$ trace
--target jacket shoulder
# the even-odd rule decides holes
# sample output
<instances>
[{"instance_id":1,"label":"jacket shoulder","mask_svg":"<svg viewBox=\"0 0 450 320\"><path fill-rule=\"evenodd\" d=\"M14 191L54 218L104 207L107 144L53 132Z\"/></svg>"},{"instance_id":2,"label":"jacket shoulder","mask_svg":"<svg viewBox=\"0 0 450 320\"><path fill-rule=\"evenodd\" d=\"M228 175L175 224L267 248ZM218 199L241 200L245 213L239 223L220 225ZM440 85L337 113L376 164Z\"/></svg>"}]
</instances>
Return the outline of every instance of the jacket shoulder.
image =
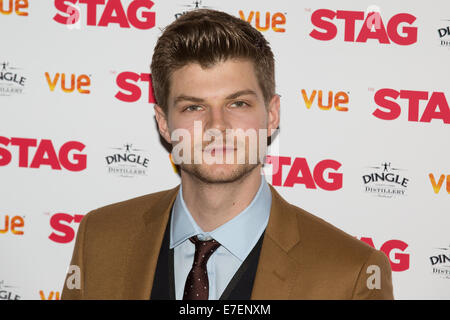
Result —
<instances>
[{"instance_id":1,"label":"jacket shoulder","mask_svg":"<svg viewBox=\"0 0 450 320\"><path fill-rule=\"evenodd\" d=\"M153 211L152 208L158 208L162 200L176 193L179 186L170 189L156 192L118 202L103 206L88 212L83 219L84 220L89 219L89 224L102 223L122 223L126 224L126 221L132 221L134 222L142 218L144 213Z\"/></svg>"},{"instance_id":2,"label":"jacket shoulder","mask_svg":"<svg viewBox=\"0 0 450 320\"><path fill-rule=\"evenodd\" d=\"M389 259L385 254L324 220L294 205L289 205L297 214L298 227L300 238L300 244L293 253L300 265L302 270L308 274L307 279L303 278L302 286L309 289L310 297L349 299L393 299L393 294L391 270ZM379 271L380 290L371 290L368 285L375 269Z\"/></svg>"},{"instance_id":3,"label":"jacket shoulder","mask_svg":"<svg viewBox=\"0 0 450 320\"><path fill-rule=\"evenodd\" d=\"M314 243L314 250L329 251L335 252L341 254L348 252L354 255L362 255L367 258L375 249L367 244L359 240L355 237L342 230L321 218L312 214L305 210L296 206L289 204L292 209L297 213L297 219L299 223L299 231L302 242L309 243Z\"/></svg>"},{"instance_id":4,"label":"jacket shoulder","mask_svg":"<svg viewBox=\"0 0 450 320\"><path fill-rule=\"evenodd\" d=\"M319 217L307 211L292 204L288 204L291 210L296 213L298 224L298 230L300 237L301 246L304 251L309 252L314 256L319 256L323 257L323 264L327 261L341 261L345 264L341 259L347 259L347 263L355 263L360 265L366 261L373 253L379 251L364 242L351 235Z\"/></svg>"}]
</instances>

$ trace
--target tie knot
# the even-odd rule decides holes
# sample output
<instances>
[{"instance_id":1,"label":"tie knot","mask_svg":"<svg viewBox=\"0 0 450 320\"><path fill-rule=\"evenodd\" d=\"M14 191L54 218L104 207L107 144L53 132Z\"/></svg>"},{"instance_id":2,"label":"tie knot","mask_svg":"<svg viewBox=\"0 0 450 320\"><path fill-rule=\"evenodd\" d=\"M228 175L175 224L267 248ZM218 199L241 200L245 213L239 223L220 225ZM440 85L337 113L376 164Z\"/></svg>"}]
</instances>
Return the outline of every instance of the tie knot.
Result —
<instances>
[{"instance_id":1,"label":"tie knot","mask_svg":"<svg viewBox=\"0 0 450 320\"><path fill-rule=\"evenodd\" d=\"M194 236L188 239L194 244L196 248L195 250L194 265L201 265L206 264L206 263L209 258L220 245L220 243L213 239L212 240L202 241L197 238L197 236Z\"/></svg>"}]
</instances>

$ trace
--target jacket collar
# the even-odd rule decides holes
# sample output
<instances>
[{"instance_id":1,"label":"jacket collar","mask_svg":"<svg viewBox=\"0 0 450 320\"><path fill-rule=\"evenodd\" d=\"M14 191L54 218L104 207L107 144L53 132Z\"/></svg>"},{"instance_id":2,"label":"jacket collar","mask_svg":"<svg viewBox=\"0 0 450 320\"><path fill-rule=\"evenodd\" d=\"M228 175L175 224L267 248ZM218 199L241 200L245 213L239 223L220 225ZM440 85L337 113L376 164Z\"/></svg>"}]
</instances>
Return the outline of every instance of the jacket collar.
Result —
<instances>
[{"instance_id":1,"label":"jacket collar","mask_svg":"<svg viewBox=\"0 0 450 320\"><path fill-rule=\"evenodd\" d=\"M251 300L278 299L288 299L299 275L300 263L292 256L291 251L295 248L300 247L300 238L297 215L298 215L290 204L285 201L274 188L270 185L272 196L272 203L270 216L263 243L260 256L252 293Z\"/></svg>"},{"instance_id":2,"label":"jacket collar","mask_svg":"<svg viewBox=\"0 0 450 320\"><path fill-rule=\"evenodd\" d=\"M179 186L159 193L159 199L154 200L154 204L143 210L142 221L138 221L135 234L130 236L127 258L124 268L125 277L123 285L122 299L137 300L149 300L153 284L153 280L156 269L159 253L171 208L178 192Z\"/></svg>"},{"instance_id":3,"label":"jacket collar","mask_svg":"<svg viewBox=\"0 0 450 320\"><path fill-rule=\"evenodd\" d=\"M293 210L293 206L284 200L271 184L269 185L272 193L272 201L271 212L266 232L271 238L281 249L287 253L296 245L300 242L300 237L297 217L298 213Z\"/></svg>"}]
</instances>

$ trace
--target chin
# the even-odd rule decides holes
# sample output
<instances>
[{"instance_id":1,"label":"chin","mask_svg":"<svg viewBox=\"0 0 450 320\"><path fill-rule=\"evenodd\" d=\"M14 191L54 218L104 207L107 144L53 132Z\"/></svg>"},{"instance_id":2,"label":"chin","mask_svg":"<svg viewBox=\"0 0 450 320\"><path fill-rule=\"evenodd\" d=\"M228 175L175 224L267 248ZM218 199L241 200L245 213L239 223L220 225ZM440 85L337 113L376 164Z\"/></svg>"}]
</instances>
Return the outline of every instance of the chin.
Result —
<instances>
[{"instance_id":1,"label":"chin","mask_svg":"<svg viewBox=\"0 0 450 320\"><path fill-rule=\"evenodd\" d=\"M241 164L237 165L225 164L217 164L207 165L203 164L201 165L181 165L180 169L190 175L195 177L204 183L210 184L225 183L232 183L242 179L250 174L254 169L258 167L258 164Z\"/></svg>"}]
</instances>

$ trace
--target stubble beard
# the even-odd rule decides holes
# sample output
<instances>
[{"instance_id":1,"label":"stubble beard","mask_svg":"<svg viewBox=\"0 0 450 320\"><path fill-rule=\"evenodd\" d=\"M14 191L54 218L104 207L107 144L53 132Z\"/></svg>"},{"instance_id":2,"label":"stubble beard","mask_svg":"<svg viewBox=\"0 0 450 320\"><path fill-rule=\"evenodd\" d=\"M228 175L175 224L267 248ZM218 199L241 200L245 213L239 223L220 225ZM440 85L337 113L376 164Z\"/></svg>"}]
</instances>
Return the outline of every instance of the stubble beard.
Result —
<instances>
[{"instance_id":1,"label":"stubble beard","mask_svg":"<svg viewBox=\"0 0 450 320\"><path fill-rule=\"evenodd\" d=\"M232 165L228 164L224 165L216 170L211 170L208 165L196 164L181 164L179 168L187 174L196 178L203 183L208 184L220 184L231 183L236 182L243 179L260 166L260 162L255 164L246 164ZM233 166L233 169L223 168L227 166Z\"/></svg>"}]
</instances>

